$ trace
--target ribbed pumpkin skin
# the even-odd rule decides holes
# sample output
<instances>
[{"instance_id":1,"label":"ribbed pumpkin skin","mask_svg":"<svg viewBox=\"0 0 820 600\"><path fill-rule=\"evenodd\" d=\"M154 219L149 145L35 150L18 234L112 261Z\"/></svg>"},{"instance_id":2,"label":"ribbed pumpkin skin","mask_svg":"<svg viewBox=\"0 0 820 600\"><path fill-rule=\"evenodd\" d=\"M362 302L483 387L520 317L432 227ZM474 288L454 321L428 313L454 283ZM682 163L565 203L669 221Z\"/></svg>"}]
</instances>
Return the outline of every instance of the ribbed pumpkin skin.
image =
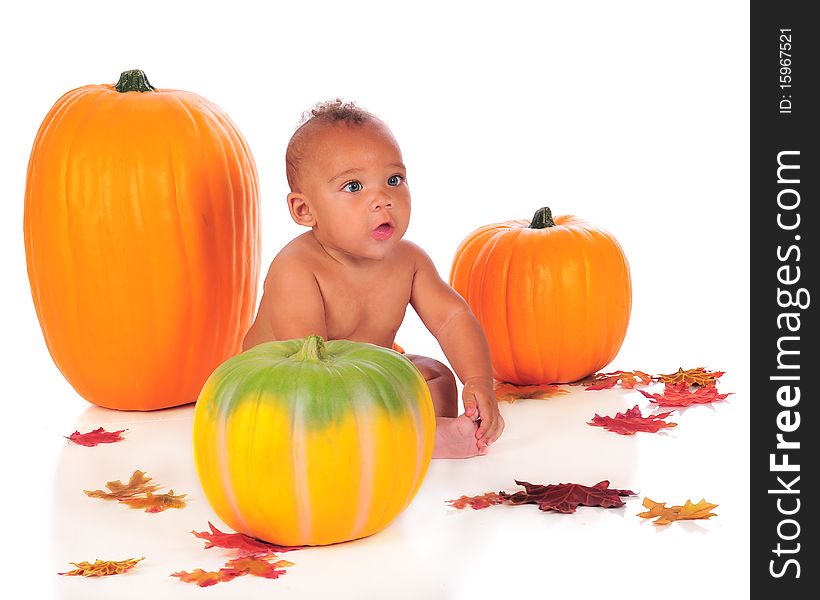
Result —
<instances>
[{"instance_id":1,"label":"ribbed pumpkin skin","mask_svg":"<svg viewBox=\"0 0 820 600\"><path fill-rule=\"evenodd\" d=\"M222 109L196 94L175 90L119 93L112 85L90 85L67 92L53 107L41 125L31 153L25 195L24 232L28 274L36 311L49 352L63 375L85 400L104 407L131 410L150 410L194 402L206 378L223 360L239 351L254 314L259 267L258 186L254 159L242 136Z\"/></svg>"},{"instance_id":2,"label":"ribbed pumpkin skin","mask_svg":"<svg viewBox=\"0 0 820 600\"><path fill-rule=\"evenodd\" d=\"M415 366L397 352L369 344L340 340L325 343L328 359L305 358L299 354L306 340L263 343L225 362L208 378L194 410L193 443L196 468L203 489L216 514L234 530L282 545L323 545L365 537L383 529L411 502L422 482L431 458L435 433L435 415L428 387Z\"/></svg>"},{"instance_id":3,"label":"ribbed pumpkin skin","mask_svg":"<svg viewBox=\"0 0 820 600\"><path fill-rule=\"evenodd\" d=\"M530 230L528 220L516 220L482 227L471 233L457 249L450 275L450 284L467 302L481 324L489 343L495 379L521 385L571 382L597 371L615 357L624 339L631 310L631 283L628 263L619 244L612 235L576 217L567 215L554 218L555 226Z\"/></svg>"}]
</instances>

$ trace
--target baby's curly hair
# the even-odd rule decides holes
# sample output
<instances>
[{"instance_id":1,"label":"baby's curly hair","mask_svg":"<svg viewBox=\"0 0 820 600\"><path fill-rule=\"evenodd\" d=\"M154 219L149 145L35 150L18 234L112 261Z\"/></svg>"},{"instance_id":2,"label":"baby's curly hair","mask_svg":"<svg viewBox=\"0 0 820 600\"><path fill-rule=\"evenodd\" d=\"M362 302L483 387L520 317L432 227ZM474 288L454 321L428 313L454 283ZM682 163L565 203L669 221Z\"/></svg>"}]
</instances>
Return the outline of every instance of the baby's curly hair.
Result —
<instances>
[{"instance_id":1,"label":"baby's curly hair","mask_svg":"<svg viewBox=\"0 0 820 600\"><path fill-rule=\"evenodd\" d=\"M286 176L291 191L295 191L297 184L298 167L303 157L305 142L317 125L338 123L342 122L354 125L361 125L379 118L358 106L353 102L345 102L337 97L336 99L317 103L310 110L303 112L299 126L292 136L288 144L286 152Z\"/></svg>"}]
</instances>

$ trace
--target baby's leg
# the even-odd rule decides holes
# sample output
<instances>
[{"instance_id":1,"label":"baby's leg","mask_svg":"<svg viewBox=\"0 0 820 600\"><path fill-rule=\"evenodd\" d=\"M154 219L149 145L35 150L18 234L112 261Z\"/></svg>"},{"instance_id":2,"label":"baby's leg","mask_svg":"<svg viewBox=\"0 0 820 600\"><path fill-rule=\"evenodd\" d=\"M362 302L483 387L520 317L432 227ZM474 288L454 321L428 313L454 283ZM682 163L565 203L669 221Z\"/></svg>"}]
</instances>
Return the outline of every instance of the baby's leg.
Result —
<instances>
[{"instance_id":1,"label":"baby's leg","mask_svg":"<svg viewBox=\"0 0 820 600\"><path fill-rule=\"evenodd\" d=\"M436 435L433 453L433 458L465 458L486 453L486 448L479 449L475 435L479 425L465 415L458 416L458 395L455 377L449 368L439 361L420 355L404 354L408 359L412 361L424 377L430 391L436 415Z\"/></svg>"}]
</instances>

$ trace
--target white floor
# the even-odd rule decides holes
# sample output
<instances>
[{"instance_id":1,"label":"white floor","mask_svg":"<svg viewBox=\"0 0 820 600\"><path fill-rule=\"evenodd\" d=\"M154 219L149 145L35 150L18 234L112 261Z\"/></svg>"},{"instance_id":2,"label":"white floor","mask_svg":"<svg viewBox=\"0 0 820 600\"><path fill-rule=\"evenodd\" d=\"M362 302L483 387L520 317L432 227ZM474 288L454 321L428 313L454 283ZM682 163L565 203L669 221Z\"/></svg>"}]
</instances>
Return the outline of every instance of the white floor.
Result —
<instances>
[{"instance_id":1,"label":"white floor","mask_svg":"<svg viewBox=\"0 0 820 600\"><path fill-rule=\"evenodd\" d=\"M127 428L125 442L88 448L60 441L52 485L48 587L53 597L68 599L139 598L377 598L464 599L499 594L542 598L555 594L594 599L611 593L628 598L742 598L748 596L749 511L748 506L748 399L746 374L721 364L712 366L728 369L718 388L736 393L714 406L697 406L672 415L678 427L663 433L622 436L585 424L596 413L613 415L637 404L647 408L650 402L634 390L585 391L575 386L565 395L546 400L526 400L500 404L507 431L487 456L464 460L434 460L416 500L387 529L367 539L326 547L309 548L281 555L296 564L278 581L247 576L204 589L169 576L178 570L216 570L236 553L216 548L208 550L189 532L206 530L208 521L225 530L204 499L193 466L190 439L192 406L149 413L128 413L77 405L76 420L62 423L62 435L103 426L109 430ZM584 508L571 515L541 512L534 506L498 506L479 511L451 509L445 500L491 491L516 490L515 478L536 483L576 482L591 485L608 478L612 486L637 491L620 509ZM187 508L151 514L85 496L82 489L99 489L110 479L127 479L136 468L146 471L157 482L189 496ZM718 505L714 519L658 526L636 516L644 496L673 505L703 498ZM55 575L72 568L69 561L142 557L146 559L126 575L91 579ZM56 420L41 434L55 436Z\"/></svg>"}]
</instances>

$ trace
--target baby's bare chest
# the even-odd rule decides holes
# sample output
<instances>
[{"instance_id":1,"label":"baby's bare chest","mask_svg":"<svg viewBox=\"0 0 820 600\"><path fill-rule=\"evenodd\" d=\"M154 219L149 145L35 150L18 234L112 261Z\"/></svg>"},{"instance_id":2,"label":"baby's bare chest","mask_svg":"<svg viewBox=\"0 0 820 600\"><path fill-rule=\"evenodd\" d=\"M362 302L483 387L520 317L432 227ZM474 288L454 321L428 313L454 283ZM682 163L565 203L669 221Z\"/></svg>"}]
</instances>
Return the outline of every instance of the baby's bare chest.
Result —
<instances>
[{"instance_id":1,"label":"baby's bare chest","mask_svg":"<svg viewBox=\"0 0 820 600\"><path fill-rule=\"evenodd\" d=\"M402 322L411 297L413 277L412 272L402 273L400 269L392 272L386 271L357 277L348 275L342 276L317 273L317 277L324 304L326 325L330 339L351 339L389 346Z\"/></svg>"}]
</instances>

